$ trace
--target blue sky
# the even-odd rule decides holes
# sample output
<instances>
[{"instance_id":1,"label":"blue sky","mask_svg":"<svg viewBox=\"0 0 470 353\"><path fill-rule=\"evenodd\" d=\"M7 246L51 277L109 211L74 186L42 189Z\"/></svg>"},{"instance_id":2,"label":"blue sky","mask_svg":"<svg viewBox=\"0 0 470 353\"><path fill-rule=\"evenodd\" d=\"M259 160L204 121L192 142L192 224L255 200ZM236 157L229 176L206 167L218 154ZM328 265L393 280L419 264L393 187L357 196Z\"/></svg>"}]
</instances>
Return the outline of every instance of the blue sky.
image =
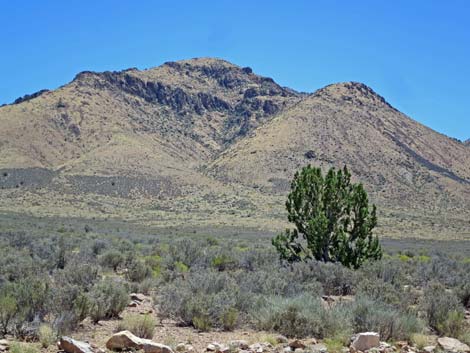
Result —
<instances>
[{"instance_id":1,"label":"blue sky","mask_svg":"<svg viewBox=\"0 0 470 353\"><path fill-rule=\"evenodd\" d=\"M470 138L470 0L425 1L378 0L370 1L312 1L242 1L139 1L99 0L41 1L25 0L18 2L0 1L0 104L10 102L20 96L45 88L53 89L71 80L77 72L85 70L121 70L129 67L148 68L167 61L204 56L220 57L242 66L251 66L256 73L272 77L280 84L302 91L311 92L327 84L344 81L360 81L370 86L396 107L413 118L447 135L462 139Z\"/></svg>"}]
</instances>

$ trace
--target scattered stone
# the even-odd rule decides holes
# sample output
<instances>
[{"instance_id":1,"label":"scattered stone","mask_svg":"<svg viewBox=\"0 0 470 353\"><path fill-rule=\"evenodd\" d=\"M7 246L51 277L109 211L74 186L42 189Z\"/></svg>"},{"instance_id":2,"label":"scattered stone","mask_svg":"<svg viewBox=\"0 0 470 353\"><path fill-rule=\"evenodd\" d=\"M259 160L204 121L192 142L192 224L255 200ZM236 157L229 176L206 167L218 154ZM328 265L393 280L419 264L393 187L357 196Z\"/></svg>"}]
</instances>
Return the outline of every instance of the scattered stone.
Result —
<instances>
[{"instance_id":1,"label":"scattered stone","mask_svg":"<svg viewBox=\"0 0 470 353\"><path fill-rule=\"evenodd\" d=\"M328 351L326 345L319 343L318 343L311 346L311 351L315 353L327 353Z\"/></svg>"},{"instance_id":2,"label":"scattered stone","mask_svg":"<svg viewBox=\"0 0 470 353\"><path fill-rule=\"evenodd\" d=\"M285 347L284 346L283 352L285 353L289 353L293 351L291 347L289 346Z\"/></svg>"},{"instance_id":3,"label":"scattered stone","mask_svg":"<svg viewBox=\"0 0 470 353\"><path fill-rule=\"evenodd\" d=\"M10 343L9 341L5 339L1 339L0 342L0 352L8 351L10 347Z\"/></svg>"},{"instance_id":4,"label":"scattered stone","mask_svg":"<svg viewBox=\"0 0 470 353\"><path fill-rule=\"evenodd\" d=\"M185 352L186 350L186 344L184 343L180 343L176 345L175 350L178 352Z\"/></svg>"},{"instance_id":5,"label":"scattered stone","mask_svg":"<svg viewBox=\"0 0 470 353\"><path fill-rule=\"evenodd\" d=\"M134 335L130 332L126 330L127 331L122 331L115 334L110 338L106 344L106 347L110 350L119 350L140 349L147 353L173 353L173 350L169 347L165 345L157 343L147 339L143 339L138 337Z\"/></svg>"},{"instance_id":6,"label":"scattered stone","mask_svg":"<svg viewBox=\"0 0 470 353\"><path fill-rule=\"evenodd\" d=\"M364 352L370 349L375 347L379 347L380 343L380 337L378 333L372 332L366 332L362 333L359 333L354 340L351 345L355 351L360 351Z\"/></svg>"},{"instance_id":7,"label":"scattered stone","mask_svg":"<svg viewBox=\"0 0 470 353\"><path fill-rule=\"evenodd\" d=\"M405 341L397 341L396 344L396 346L400 347L398 348L403 348L408 346L408 343Z\"/></svg>"},{"instance_id":8,"label":"scattered stone","mask_svg":"<svg viewBox=\"0 0 470 353\"><path fill-rule=\"evenodd\" d=\"M133 301L129 303L128 306L129 307L137 307L139 303L135 301Z\"/></svg>"},{"instance_id":9,"label":"scattered stone","mask_svg":"<svg viewBox=\"0 0 470 353\"><path fill-rule=\"evenodd\" d=\"M436 350L436 346L427 346L423 348L423 351L427 353L432 353Z\"/></svg>"},{"instance_id":10,"label":"scattered stone","mask_svg":"<svg viewBox=\"0 0 470 353\"><path fill-rule=\"evenodd\" d=\"M437 339L437 341L440 347L446 351L451 352L470 352L470 347L467 345L454 338L446 337L442 337Z\"/></svg>"},{"instance_id":11,"label":"scattered stone","mask_svg":"<svg viewBox=\"0 0 470 353\"><path fill-rule=\"evenodd\" d=\"M249 350L256 353L263 353L264 349L264 348L260 343L256 343L254 344L253 344L249 346Z\"/></svg>"},{"instance_id":12,"label":"scattered stone","mask_svg":"<svg viewBox=\"0 0 470 353\"><path fill-rule=\"evenodd\" d=\"M219 350L220 348L220 344L216 342L209 344L208 345L206 349L206 351L213 352L215 352Z\"/></svg>"},{"instance_id":13,"label":"scattered stone","mask_svg":"<svg viewBox=\"0 0 470 353\"><path fill-rule=\"evenodd\" d=\"M318 343L316 339L314 338L312 338L306 341L306 343L307 347L309 345L316 345Z\"/></svg>"},{"instance_id":14,"label":"scattered stone","mask_svg":"<svg viewBox=\"0 0 470 353\"><path fill-rule=\"evenodd\" d=\"M59 341L58 344L58 348L66 352L67 353L94 353L94 349L91 346L91 345L85 342L78 341L66 336L62 336Z\"/></svg>"},{"instance_id":15,"label":"scattered stone","mask_svg":"<svg viewBox=\"0 0 470 353\"><path fill-rule=\"evenodd\" d=\"M247 350L249 349L249 345L247 341L245 340L234 340L230 342L230 346L243 350Z\"/></svg>"},{"instance_id":16,"label":"scattered stone","mask_svg":"<svg viewBox=\"0 0 470 353\"><path fill-rule=\"evenodd\" d=\"M131 300L134 301L141 302L145 301L147 297L143 294L139 293L131 293L130 296Z\"/></svg>"},{"instance_id":17,"label":"scattered stone","mask_svg":"<svg viewBox=\"0 0 470 353\"><path fill-rule=\"evenodd\" d=\"M299 340L295 340L291 342L290 341L289 346L295 350L295 349L299 348L303 349L306 348L306 345Z\"/></svg>"},{"instance_id":18,"label":"scattered stone","mask_svg":"<svg viewBox=\"0 0 470 353\"><path fill-rule=\"evenodd\" d=\"M287 337L286 337L282 335L277 335L275 338L277 343L282 344L288 343L288 341Z\"/></svg>"}]
</instances>

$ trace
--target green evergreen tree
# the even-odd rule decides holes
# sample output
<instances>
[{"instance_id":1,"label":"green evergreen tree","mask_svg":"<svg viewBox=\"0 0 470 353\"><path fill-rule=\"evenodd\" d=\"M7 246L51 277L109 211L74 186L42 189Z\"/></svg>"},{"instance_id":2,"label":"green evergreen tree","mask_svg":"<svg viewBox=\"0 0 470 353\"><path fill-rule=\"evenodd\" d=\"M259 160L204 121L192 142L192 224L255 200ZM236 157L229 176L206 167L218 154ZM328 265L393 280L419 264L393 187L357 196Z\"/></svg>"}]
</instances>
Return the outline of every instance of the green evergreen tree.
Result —
<instances>
[{"instance_id":1,"label":"green evergreen tree","mask_svg":"<svg viewBox=\"0 0 470 353\"><path fill-rule=\"evenodd\" d=\"M294 224L295 228L275 237L272 242L279 253L281 260L292 262L313 259L326 262L339 262L348 267L358 268L368 259L376 260L381 258L382 251L378 238L373 235L373 229L377 224L376 209L375 205L369 206L368 196L362 185L351 183L351 175L346 167L342 170L330 169L324 177L320 168L308 166L295 174L286 204L289 222Z\"/></svg>"}]
</instances>

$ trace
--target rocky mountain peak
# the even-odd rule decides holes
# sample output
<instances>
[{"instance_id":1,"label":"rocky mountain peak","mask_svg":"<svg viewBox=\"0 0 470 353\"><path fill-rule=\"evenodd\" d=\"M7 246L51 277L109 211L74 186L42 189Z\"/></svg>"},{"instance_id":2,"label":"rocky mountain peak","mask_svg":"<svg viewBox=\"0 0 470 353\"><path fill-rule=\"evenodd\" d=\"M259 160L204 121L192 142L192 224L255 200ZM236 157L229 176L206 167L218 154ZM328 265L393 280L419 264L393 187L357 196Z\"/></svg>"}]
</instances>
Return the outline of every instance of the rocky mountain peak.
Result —
<instances>
[{"instance_id":1,"label":"rocky mountain peak","mask_svg":"<svg viewBox=\"0 0 470 353\"><path fill-rule=\"evenodd\" d=\"M314 96L322 97L333 101L354 102L360 105L367 104L376 104L385 105L390 108L394 109L382 96L377 93L370 87L363 83L351 81L349 82L344 82L332 84L320 89L313 93Z\"/></svg>"}]
</instances>

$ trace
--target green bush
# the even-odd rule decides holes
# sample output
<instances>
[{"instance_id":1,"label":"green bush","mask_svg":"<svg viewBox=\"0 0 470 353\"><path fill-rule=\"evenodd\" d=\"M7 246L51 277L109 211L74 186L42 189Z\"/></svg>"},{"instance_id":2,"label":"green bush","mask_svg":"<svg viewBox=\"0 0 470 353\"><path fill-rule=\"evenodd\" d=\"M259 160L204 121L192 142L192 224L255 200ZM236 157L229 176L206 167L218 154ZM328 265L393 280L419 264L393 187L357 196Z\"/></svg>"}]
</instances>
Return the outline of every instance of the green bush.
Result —
<instances>
[{"instance_id":1,"label":"green bush","mask_svg":"<svg viewBox=\"0 0 470 353\"><path fill-rule=\"evenodd\" d=\"M53 330L49 325L43 324L39 327L38 332L38 338L40 343L43 348L47 348L55 343L56 337L56 335Z\"/></svg>"},{"instance_id":2,"label":"green bush","mask_svg":"<svg viewBox=\"0 0 470 353\"><path fill-rule=\"evenodd\" d=\"M459 299L456 294L447 290L441 283L433 282L425 289L421 304L421 307L425 314L429 326L442 335L447 335L455 337L459 335L462 331L464 322L463 317L463 308Z\"/></svg>"},{"instance_id":3,"label":"green bush","mask_svg":"<svg viewBox=\"0 0 470 353\"><path fill-rule=\"evenodd\" d=\"M111 250L107 251L100 256L99 260L102 267L109 268L113 270L113 271L117 271L117 269L125 263L125 258L121 251L112 249L114 250Z\"/></svg>"},{"instance_id":4,"label":"green bush","mask_svg":"<svg viewBox=\"0 0 470 353\"><path fill-rule=\"evenodd\" d=\"M118 326L117 331L127 330L131 332L135 335L142 338L151 339L154 335L156 323L155 319L149 315L143 315L136 314L127 316L120 322Z\"/></svg>"},{"instance_id":5,"label":"green bush","mask_svg":"<svg viewBox=\"0 0 470 353\"><path fill-rule=\"evenodd\" d=\"M99 320L117 317L122 312L129 302L129 294L124 284L112 279L107 278L95 285L89 295L90 301L90 316L94 322L98 322Z\"/></svg>"},{"instance_id":6,"label":"green bush","mask_svg":"<svg viewBox=\"0 0 470 353\"><path fill-rule=\"evenodd\" d=\"M343 305L337 305L330 309L326 309L319 298L307 294L292 298L272 297L259 303L259 307L252 312L253 322L256 329L271 331L275 331L288 337L315 337L322 338L348 334L352 332L350 324L349 313Z\"/></svg>"},{"instance_id":7,"label":"green bush","mask_svg":"<svg viewBox=\"0 0 470 353\"><path fill-rule=\"evenodd\" d=\"M381 339L387 341L392 339L399 340L409 339L412 334L422 331L423 326L416 316L402 311L397 308L383 302L364 297L358 297L354 302L350 304L353 325L355 332L373 331L380 333Z\"/></svg>"},{"instance_id":8,"label":"green bush","mask_svg":"<svg viewBox=\"0 0 470 353\"><path fill-rule=\"evenodd\" d=\"M14 342L14 343L11 344L9 353L40 353L39 349L35 347L35 346L31 344Z\"/></svg>"},{"instance_id":9,"label":"green bush","mask_svg":"<svg viewBox=\"0 0 470 353\"><path fill-rule=\"evenodd\" d=\"M9 326L13 321L18 312L17 302L16 302L15 298L6 293L2 293L0 297L0 328L3 335L7 334L9 331Z\"/></svg>"}]
</instances>

